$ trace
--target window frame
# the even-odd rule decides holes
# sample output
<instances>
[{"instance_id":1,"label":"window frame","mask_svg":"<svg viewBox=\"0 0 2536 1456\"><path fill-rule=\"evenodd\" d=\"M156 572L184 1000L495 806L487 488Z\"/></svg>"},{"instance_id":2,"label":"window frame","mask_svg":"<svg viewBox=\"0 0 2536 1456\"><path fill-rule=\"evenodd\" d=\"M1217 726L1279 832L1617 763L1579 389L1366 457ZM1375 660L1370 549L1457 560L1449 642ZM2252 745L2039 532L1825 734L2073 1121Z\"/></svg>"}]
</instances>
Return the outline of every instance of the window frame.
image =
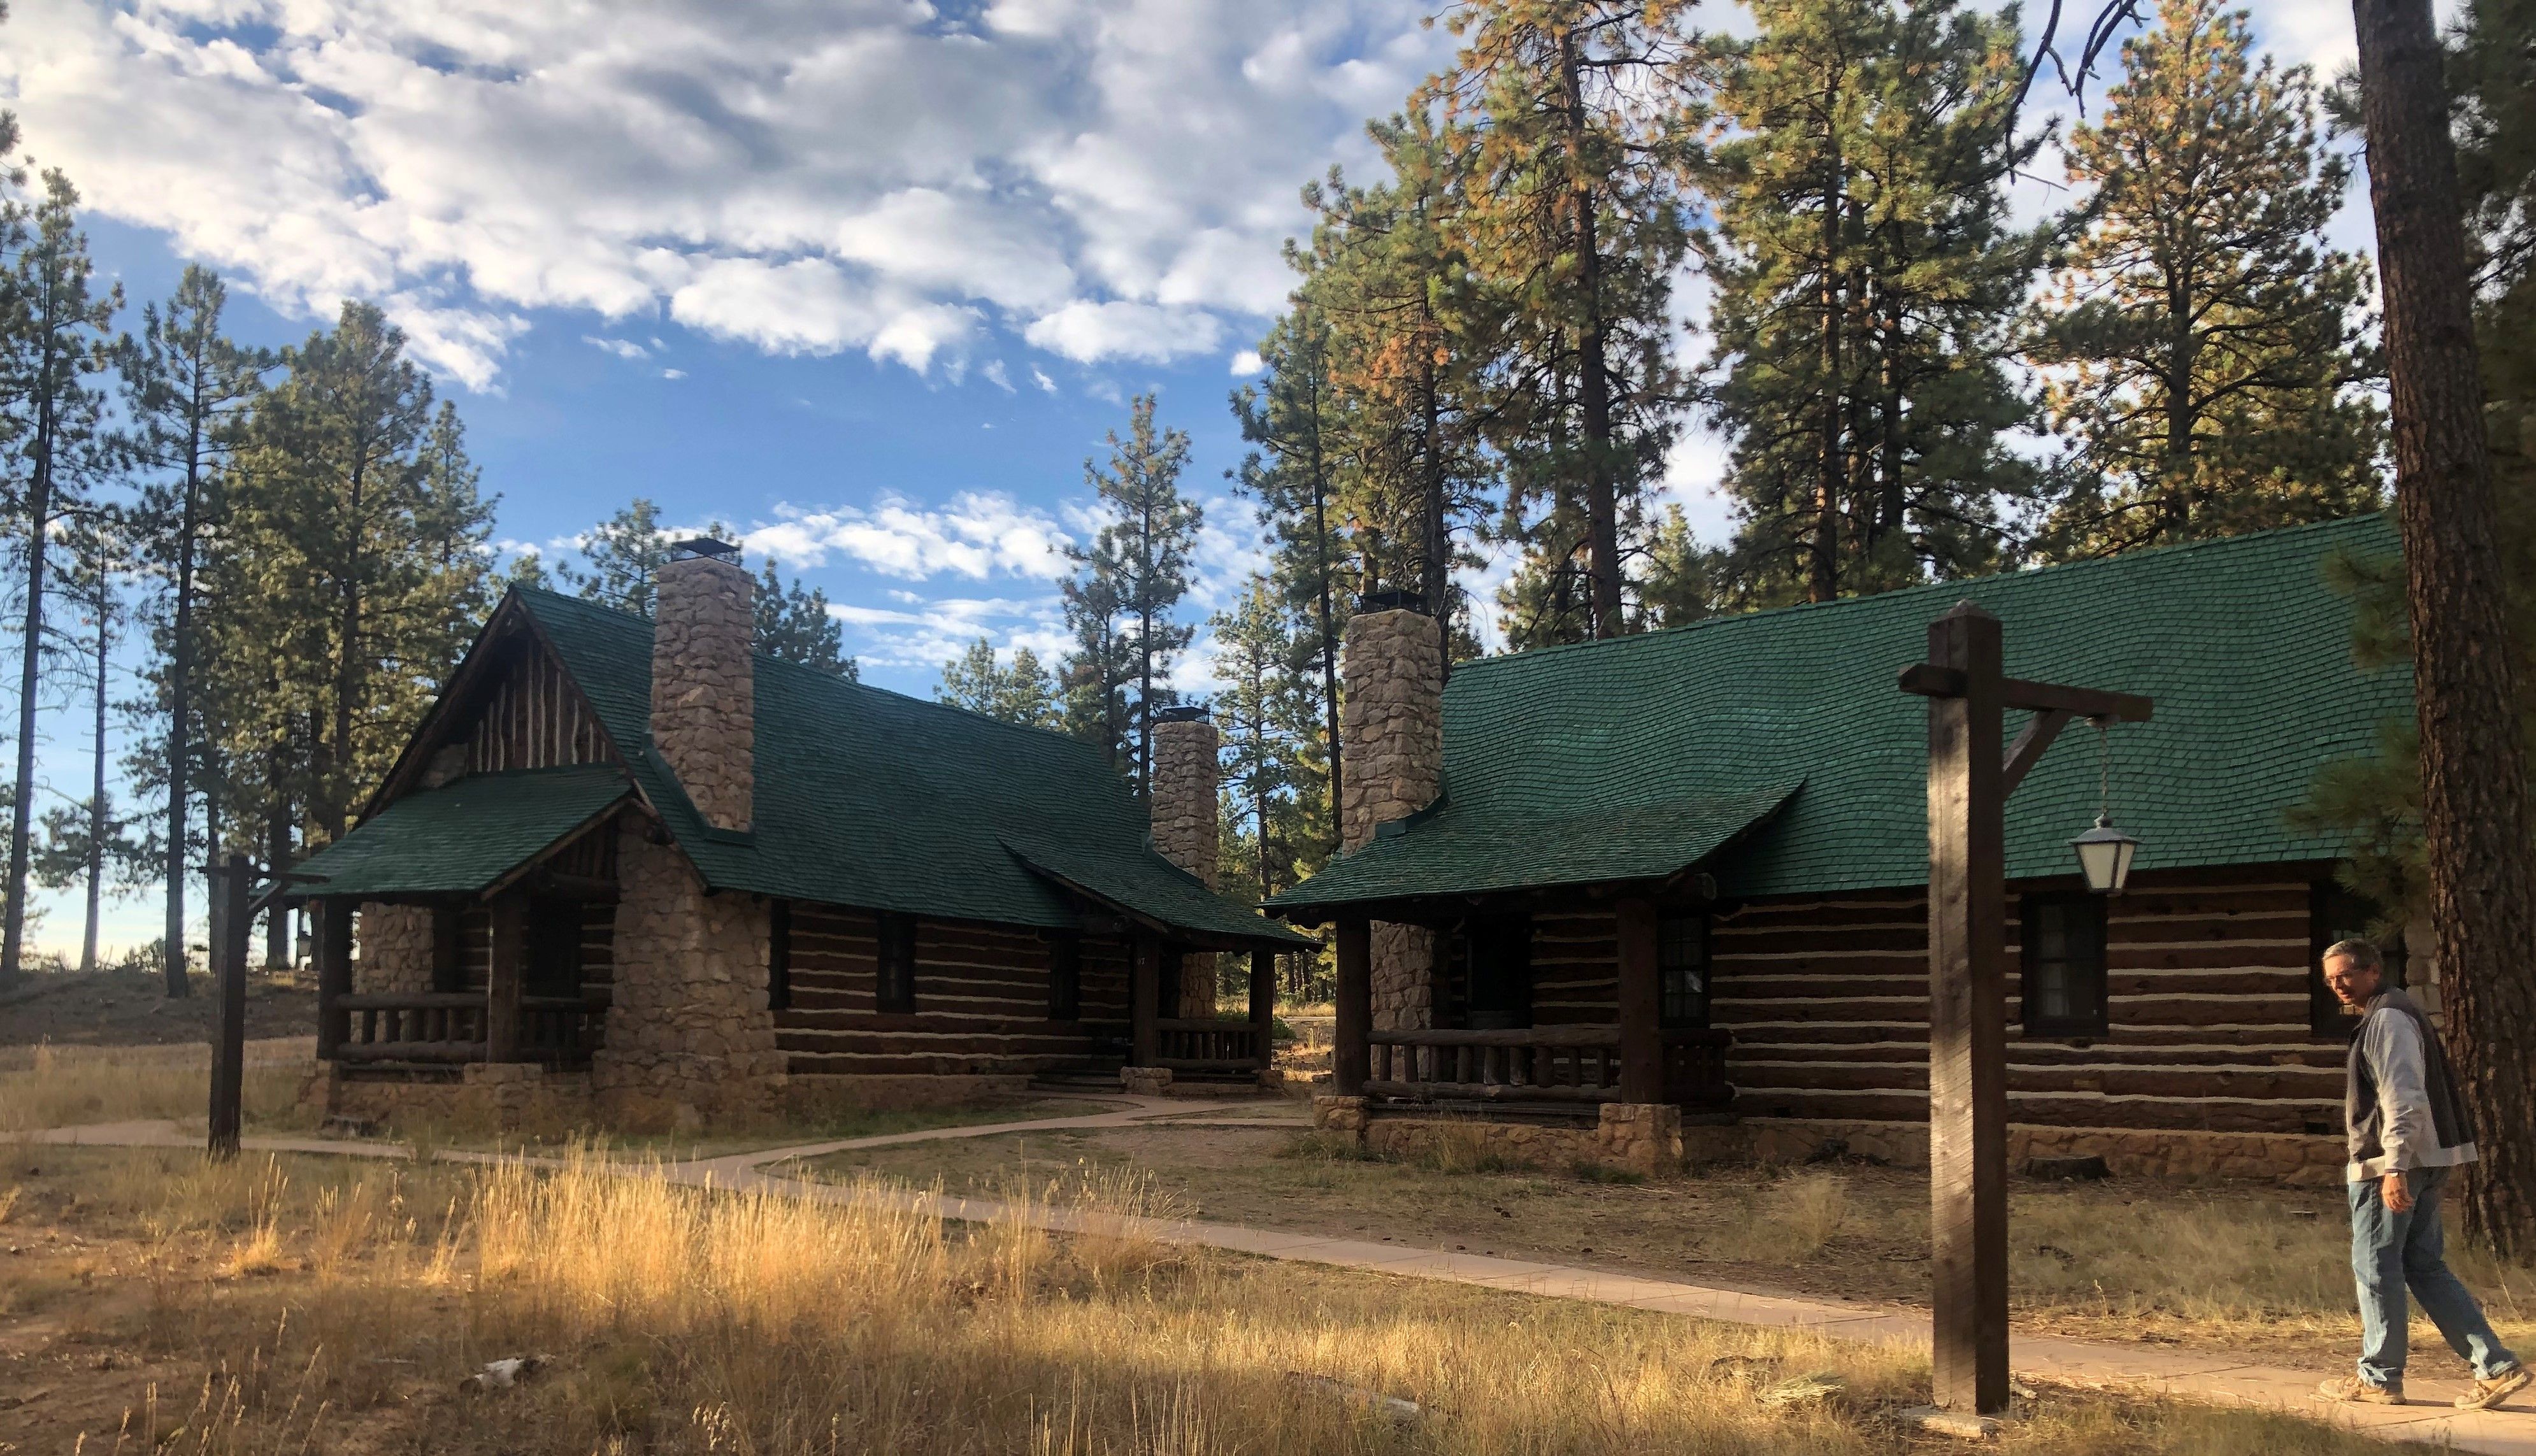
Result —
<instances>
[{"instance_id":1,"label":"window frame","mask_svg":"<svg viewBox=\"0 0 2536 1456\"><path fill-rule=\"evenodd\" d=\"M917 1010L916 969L917 920L914 917L896 913L881 913L877 918L876 946L875 1010L887 1014L910 1014Z\"/></svg>"},{"instance_id":2,"label":"window frame","mask_svg":"<svg viewBox=\"0 0 2536 1456\"><path fill-rule=\"evenodd\" d=\"M2022 1030L2027 1037L2058 1039L2093 1039L2110 1035L2108 897L2089 891L2033 892L2020 897L2018 937L2020 954L2019 1013ZM2036 933L2039 911L2048 906L2088 907L2093 930L2093 964L2080 970L2091 985L2081 984L2072 998L2092 1007L2092 1014L2061 1017L2040 1017L2034 1009L2042 960L2040 937Z\"/></svg>"},{"instance_id":3,"label":"window frame","mask_svg":"<svg viewBox=\"0 0 2536 1456\"><path fill-rule=\"evenodd\" d=\"M1657 925L1657 965L1659 1027L1664 1030L1708 1029L1712 1022L1714 991L1714 963L1710 917L1705 911L1659 916ZM1668 963L1668 949L1677 943L1674 931L1684 924L1693 927L1688 938L1696 945L1695 971L1697 980L1696 1012L1678 1012L1676 990L1672 981L1676 973L1690 968Z\"/></svg>"},{"instance_id":4,"label":"window frame","mask_svg":"<svg viewBox=\"0 0 2536 1456\"><path fill-rule=\"evenodd\" d=\"M1081 987L1082 936L1075 932L1057 931L1046 936L1049 979L1047 1020L1059 1022L1072 1022L1081 1020Z\"/></svg>"},{"instance_id":5,"label":"window frame","mask_svg":"<svg viewBox=\"0 0 2536 1456\"><path fill-rule=\"evenodd\" d=\"M786 1011L792 1008L792 901L780 898L771 901L769 907L768 963L768 1006L771 1011Z\"/></svg>"}]
</instances>

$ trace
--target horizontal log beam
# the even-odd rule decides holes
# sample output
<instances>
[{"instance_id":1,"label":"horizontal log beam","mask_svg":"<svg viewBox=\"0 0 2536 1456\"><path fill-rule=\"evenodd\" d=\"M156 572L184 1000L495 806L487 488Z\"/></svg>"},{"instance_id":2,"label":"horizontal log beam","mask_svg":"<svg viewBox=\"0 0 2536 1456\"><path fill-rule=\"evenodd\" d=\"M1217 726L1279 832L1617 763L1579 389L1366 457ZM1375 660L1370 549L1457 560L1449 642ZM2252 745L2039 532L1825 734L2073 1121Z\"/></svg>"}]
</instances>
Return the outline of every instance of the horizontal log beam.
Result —
<instances>
[{"instance_id":1,"label":"horizontal log beam","mask_svg":"<svg viewBox=\"0 0 2536 1456\"><path fill-rule=\"evenodd\" d=\"M1367 1037L1368 1045L1403 1046L1544 1046L1566 1047L1618 1046L1620 1030L1615 1025L1580 1025L1494 1030L1417 1029L1377 1031Z\"/></svg>"},{"instance_id":2,"label":"horizontal log beam","mask_svg":"<svg viewBox=\"0 0 2536 1456\"><path fill-rule=\"evenodd\" d=\"M338 1006L349 1011L390 1011L455 1009L481 1009L485 1004L485 996L478 992L414 992L347 994L336 999Z\"/></svg>"},{"instance_id":3,"label":"horizontal log beam","mask_svg":"<svg viewBox=\"0 0 2536 1456\"><path fill-rule=\"evenodd\" d=\"M2041 713L2060 712L2090 719L2103 718L2121 722L2137 723L2150 721L2153 705L2148 697L2012 678L2000 678L2001 706L2009 709ZM1961 697L1965 690L1965 676L1961 670L1925 663L1908 665L1897 675L1901 691L1928 697Z\"/></svg>"},{"instance_id":4,"label":"horizontal log beam","mask_svg":"<svg viewBox=\"0 0 2536 1456\"><path fill-rule=\"evenodd\" d=\"M487 1054L486 1043L478 1042L384 1042L380 1043L348 1043L337 1049L336 1060L349 1062L395 1061L400 1062L462 1063L484 1061Z\"/></svg>"},{"instance_id":5,"label":"horizontal log beam","mask_svg":"<svg viewBox=\"0 0 2536 1456\"><path fill-rule=\"evenodd\" d=\"M1428 1101L1453 1100L1511 1102L1597 1103L1617 1101L1620 1095L1617 1087L1603 1088L1380 1080L1367 1080L1363 1087L1367 1096L1404 1098Z\"/></svg>"}]
</instances>

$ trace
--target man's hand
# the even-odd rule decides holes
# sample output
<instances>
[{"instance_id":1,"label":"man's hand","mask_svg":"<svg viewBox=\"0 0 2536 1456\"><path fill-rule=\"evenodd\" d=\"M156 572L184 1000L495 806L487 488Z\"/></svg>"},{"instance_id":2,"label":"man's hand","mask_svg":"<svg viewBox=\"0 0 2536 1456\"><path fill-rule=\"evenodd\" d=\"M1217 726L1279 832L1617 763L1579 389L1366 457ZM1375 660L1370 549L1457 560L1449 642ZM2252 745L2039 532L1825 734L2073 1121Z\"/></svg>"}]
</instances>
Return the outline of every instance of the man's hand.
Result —
<instances>
[{"instance_id":1,"label":"man's hand","mask_svg":"<svg viewBox=\"0 0 2536 1456\"><path fill-rule=\"evenodd\" d=\"M2391 1212L2399 1214L2409 1212L2414 1206L2414 1199L2410 1192L2406 1175L2400 1171L2386 1173L2381 1179L2381 1194L2386 1208Z\"/></svg>"}]
</instances>

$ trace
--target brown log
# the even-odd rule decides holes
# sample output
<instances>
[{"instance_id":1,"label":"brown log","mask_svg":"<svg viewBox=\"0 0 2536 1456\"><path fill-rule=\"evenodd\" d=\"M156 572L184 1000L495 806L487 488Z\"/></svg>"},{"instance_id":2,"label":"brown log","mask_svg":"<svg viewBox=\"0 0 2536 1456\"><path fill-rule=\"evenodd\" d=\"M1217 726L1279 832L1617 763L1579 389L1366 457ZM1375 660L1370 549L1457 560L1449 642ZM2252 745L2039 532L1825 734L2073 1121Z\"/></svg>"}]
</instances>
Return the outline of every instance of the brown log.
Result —
<instances>
[{"instance_id":1,"label":"brown log","mask_svg":"<svg viewBox=\"0 0 2536 1456\"><path fill-rule=\"evenodd\" d=\"M1430 1081L1367 1080L1363 1085L1363 1096L1430 1100L1479 1101L1508 1103L1595 1103L1619 1101L1618 1088L1560 1085L1550 1086Z\"/></svg>"},{"instance_id":2,"label":"brown log","mask_svg":"<svg viewBox=\"0 0 2536 1456\"><path fill-rule=\"evenodd\" d=\"M1368 1074L1368 1038L1371 1033L1370 922L1363 918L1350 918L1337 920L1333 938L1336 979L1333 1036L1333 1088L1340 1096L1362 1096Z\"/></svg>"},{"instance_id":3,"label":"brown log","mask_svg":"<svg viewBox=\"0 0 2536 1456\"><path fill-rule=\"evenodd\" d=\"M1439 1029L1398 1029L1370 1033L1366 1040L1373 1044L1412 1046L1553 1046L1561 1047L1619 1046L1621 1033L1619 1027L1608 1023L1560 1027L1540 1027L1494 1030Z\"/></svg>"},{"instance_id":4,"label":"brown log","mask_svg":"<svg viewBox=\"0 0 2536 1456\"><path fill-rule=\"evenodd\" d=\"M346 1062L468 1063L486 1059L486 1044L477 1042L382 1042L370 1044L348 1044L339 1049L339 1059Z\"/></svg>"},{"instance_id":5,"label":"brown log","mask_svg":"<svg viewBox=\"0 0 2536 1456\"><path fill-rule=\"evenodd\" d=\"M348 1038L349 1022L342 1001L352 989L353 903L339 897L320 897L311 902L310 911L315 923L314 956L319 998L319 1011L316 1054L319 1060L331 1060Z\"/></svg>"}]
</instances>

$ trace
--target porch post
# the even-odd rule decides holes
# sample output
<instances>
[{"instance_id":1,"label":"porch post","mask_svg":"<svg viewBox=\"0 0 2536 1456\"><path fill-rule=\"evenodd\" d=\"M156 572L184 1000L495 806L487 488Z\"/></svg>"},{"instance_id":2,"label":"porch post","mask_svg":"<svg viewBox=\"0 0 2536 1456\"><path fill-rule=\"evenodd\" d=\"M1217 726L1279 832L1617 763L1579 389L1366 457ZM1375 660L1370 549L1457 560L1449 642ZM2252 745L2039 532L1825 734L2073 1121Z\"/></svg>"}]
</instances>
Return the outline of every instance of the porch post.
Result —
<instances>
[{"instance_id":1,"label":"porch post","mask_svg":"<svg viewBox=\"0 0 2536 1456\"><path fill-rule=\"evenodd\" d=\"M349 1032L348 1014L339 1007L339 998L351 990L352 903L341 897L319 897L310 902L314 920L314 956L319 1003L316 1055L321 1062L334 1060Z\"/></svg>"},{"instance_id":2,"label":"porch post","mask_svg":"<svg viewBox=\"0 0 2536 1456\"><path fill-rule=\"evenodd\" d=\"M1160 964L1163 948L1159 936L1149 931L1138 931L1132 944L1130 986L1131 1050L1130 1063L1137 1066L1153 1066L1159 1054L1157 1019L1160 984Z\"/></svg>"},{"instance_id":3,"label":"porch post","mask_svg":"<svg viewBox=\"0 0 2536 1456\"><path fill-rule=\"evenodd\" d=\"M1370 1071L1369 1043L1372 1016L1370 922L1360 916L1338 920L1334 938L1336 983L1333 1040L1333 1078L1336 1095L1343 1097L1362 1097Z\"/></svg>"},{"instance_id":4,"label":"porch post","mask_svg":"<svg viewBox=\"0 0 2536 1456\"><path fill-rule=\"evenodd\" d=\"M1254 1031L1254 1054L1257 1067L1264 1072L1273 1064L1274 1054L1273 1046L1275 983L1275 951L1258 946L1251 951L1249 981L1249 1021Z\"/></svg>"},{"instance_id":5,"label":"porch post","mask_svg":"<svg viewBox=\"0 0 2536 1456\"><path fill-rule=\"evenodd\" d=\"M514 888L498 896L491 905L491 932L487 981L486 1038L486 1060L499 1063L519 1060L523 1029L521 1001L527 971L529 901L525 893Z\"/></svg>"},{"instance_id":6,"label":"porch post","mask_svg":"<svg viewBox=\"0 0 2536 1456\"><path fill-rule=\"evenodd\" d=\"M1933 1386L1937 1406L1988 1413L2003 1411L2008 1403L2009 1343L2006 1239L2003 941L2004 901L2000 623L1968 603L1944 613L1929 628L1929 662L1961 674L1962 692L1929 699L1929 744L1931 1039L1930 1052L1933 1284Z\"/></svg>"},{"instance_id":7,"label":"porch post","mask_svg":"<svg viewBox=\"0 0 2536 1456\"><path fill-rule=\"evenodd\" d=\"M1628 1104L1652 1104L1664 1101L1659 972L1658 918L1654 904L1646 899L1626 899L1617 903L1617 1012L1620 1066L1619 1101Z\"/></svg>"}]
</instances>

